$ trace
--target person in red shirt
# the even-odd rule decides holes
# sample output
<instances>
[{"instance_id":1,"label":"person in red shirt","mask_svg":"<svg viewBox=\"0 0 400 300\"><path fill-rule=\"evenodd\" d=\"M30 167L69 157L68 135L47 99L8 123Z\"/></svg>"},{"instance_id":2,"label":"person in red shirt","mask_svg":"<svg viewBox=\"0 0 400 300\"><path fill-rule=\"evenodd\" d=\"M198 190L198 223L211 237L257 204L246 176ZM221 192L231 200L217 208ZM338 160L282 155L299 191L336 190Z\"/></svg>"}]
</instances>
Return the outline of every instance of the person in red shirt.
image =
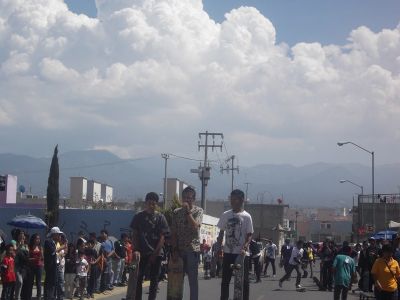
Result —
<instances>
[{"instance_id":1,"label":"person in red shirt","mask_svg":"<svg viewBox=\"0 0 400 300\"><path fill-rule=\"evenodd\" d=\"M3 289L1 297L1 299L8 300L13 300L14 298L14 293L16 280L16 276L14 268L14 263L15 251L13 245L10 244L6 246L6 255L3 259L1 265L1 277L3 285Z\"/></svg>"},{"instance_id":2,"label":"person in red shirt","mask_svg":"<svg viewBox=\"0 0 400 300\"><path fill-rule=\"evenodd\" d=\"M128 268L131 264L133 260L133 249L134 249L131 241L129 237L125 240L124 245L126 253L125 264L124 272L123 273L122 278L122 282L123 284L127 284L127 274L129 273Z\"/></svg>"},{"instance_id":3,"label":"person in red shirt","mask_svg":"<svg viewBox=\"0 0 400 300\"><path fill-rule=\"evenodd\" d=\"M29 262L30 270L28 273L28 281L29 285L28 294L28 299L30 299L32 295L32 291L35 281L36 281L37 300L41 300L42 290L42 276L44 263L43 250L41 244L40 234L35 233L31 236L29 246Z\"/></svg>"}]
</instances>

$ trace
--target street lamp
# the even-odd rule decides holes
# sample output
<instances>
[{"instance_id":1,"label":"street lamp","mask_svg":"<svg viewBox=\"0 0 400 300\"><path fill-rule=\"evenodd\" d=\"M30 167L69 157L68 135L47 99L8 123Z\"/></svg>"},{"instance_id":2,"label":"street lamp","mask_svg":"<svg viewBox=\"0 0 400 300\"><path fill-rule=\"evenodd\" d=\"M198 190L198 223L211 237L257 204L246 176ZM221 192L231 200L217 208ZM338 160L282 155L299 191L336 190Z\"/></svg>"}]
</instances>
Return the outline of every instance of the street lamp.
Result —
<instances>
[{"instance_id":1,"label":"street lamp","mask_svg":"<svg viewBox=\"0 0 400 300\"><path fill-rule=\"evenodd\" d=\"M372 202L373 210L372 208L373 214L373 225L375 230L375 210L374 203L375 205L374 194L374 151L370 151L359 145L350 141L345 141L347 142L338 142L337 144L338 146L342 146L348 144L350 144L370 154L371 154L372 160Z\"/></svg>"},{"instance_id":2,"label":"street lamp","mask_svg":"<svg viewBox=\"0 0 400 300\"><path fill-rule=\"evenodd\" d=\"M338 182L342 183L346 183L346 182L354 185L355 186L359 187L361 190L361 195L363 195L363 186L357 184L349 180L341 180ZM358 212L358 226L363 226L363 206L361 206L361 217ZM359 202L359 196L358 199L358 208L360 207ZM353 209L354 207L354 196L353 198ZM358 237L359 239L359 235L358 233Z\"/></svg>"},{"instance_id":3,"label":"street lamp","mask_svg":"<svg viewBox=\"0 0 400 300\"><path fill-rule=\"evenodd\" d=\"M361 190L361 195L365 194L364 193L363 190L363 186L357 184L349 180L342 180L338 181L341 183L345 183L347 182L356 186L360 188Z\"/></svg>"},{"instance_id":4,"label":"street lamp","mask_svg":"<svg viewBox=\"0 0 400 300\"><path fill-rule=\"evenodd\" d=\"M348 142L338 142L337 144L338 146L342 146L347 144L351 144L361 149L370 154L371 154L372 158L372 194L373 204L374 202L374 151L370 151L350 141L346 141Z\"/></svg>"}]
</instances>

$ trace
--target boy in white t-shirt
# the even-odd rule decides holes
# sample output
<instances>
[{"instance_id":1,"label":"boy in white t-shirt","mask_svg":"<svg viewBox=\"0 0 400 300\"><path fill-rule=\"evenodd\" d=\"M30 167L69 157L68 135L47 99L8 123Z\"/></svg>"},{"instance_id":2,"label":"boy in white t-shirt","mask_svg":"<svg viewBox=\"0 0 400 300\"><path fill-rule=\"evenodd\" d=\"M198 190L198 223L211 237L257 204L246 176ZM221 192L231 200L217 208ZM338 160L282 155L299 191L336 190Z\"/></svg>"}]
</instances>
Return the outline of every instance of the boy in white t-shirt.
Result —
<instances>
[{"instance_id":1,"label":"boy in white t-shirt","mask_svg":"<svg viewBox=\"0 0 400 300\"><path fill-rule=\"evenodd\" d=\"M245 198L243 191L236 189L231 192L230 199L232 209L227 211L222 214L217 225L220 231L217 241L219 248L221 247L223 238L225 237L223 264L221 288L221 300L228 300L229 296L229 285L231 280L232 274L231 264L234 264L238 255L246 255L244 265L244 283L243 300L249 300L249 266L250 260L248 252L249 244L250 244L253 232L253 225L251 215L243 209L244 198Z\"/></svg>"},{"instance_id":2,"label":"boy in white t-shirt","mask_svg":"<svg viewBox=\"0 0 400 300\"><path fill-rule=\"evenodd\" d=\"M76 263L76 276L75 281L76 287L78 290L78 294L81 300L84 298L84 293L87 283L87 276L89 268L89 264L84 254L83 250L79 250L78 255L78 257Z\"/></svg>"},{"instance_id":3,"label":"boy in white t-shirt","mask_svg":"<svg viewBox=\"0 0 400 300\"><path fill-rule=\"evenodd\" d=\"M303 241L299 240L293 248L291 254L288 265L288 268L285 275L279 280L279 287L282 288L282 283L286 280L291 276L293 270L295 270L297 274L296 275L296 289L300 289L303 287L300 285L301 277L300 267L301 265L301 259L303 256L304 251L303 248Z\"/></svg>"}]
</instances>

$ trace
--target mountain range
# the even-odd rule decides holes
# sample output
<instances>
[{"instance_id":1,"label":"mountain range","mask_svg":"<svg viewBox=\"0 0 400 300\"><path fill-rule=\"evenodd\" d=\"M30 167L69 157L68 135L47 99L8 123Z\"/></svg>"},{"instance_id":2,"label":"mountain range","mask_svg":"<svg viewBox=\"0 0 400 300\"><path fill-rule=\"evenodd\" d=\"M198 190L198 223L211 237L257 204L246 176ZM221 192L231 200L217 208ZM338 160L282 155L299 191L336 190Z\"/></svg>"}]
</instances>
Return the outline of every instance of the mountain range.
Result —
<instances>
[{"instance_id":1,"label":"mountain range","mask_svg":"<svg viewBox=\"0 0 400 300\"><path fill-rule=\"evenodd\" d=\"M264 164L248 167L241 166L239 174L235 173L235 188L246 189L245 182L249 182L248 189L248 199L252 202L276 203L278 197L292 207L350 207L355 196L361 191L358 187L348 183L338 183L342 179L346 179L363 186L365 195L371 193L371 167L358 164L345 164L316 163L302 166L296 166L285 164ZM133 201L142 197L149 191L163 192L164 160L160 157L154 157L134 159L122 159L112 153L101 150L64 152L59 155L60 173L60 196L69 197L69 176L81 176L108 184L114 187L114 199L123 200ZM38 196L46 195L47 181L51 158L36 158L28 156L4 153L0 155L0 174L12 174L18 176L18 185L23 185L27 191ZM375 166L375 193L399 193L400 185L400 163ZM167 176L180 179L196 187L200 198L201 184L197 174L190 173L190 169L197 169L199 162L179 158L171 156L168 162ZM226 199L231 189L231 174L221 174L219 167L215 165L211 171L211 178L207 187L207 199Z\"/></svg>"}]
</instances>

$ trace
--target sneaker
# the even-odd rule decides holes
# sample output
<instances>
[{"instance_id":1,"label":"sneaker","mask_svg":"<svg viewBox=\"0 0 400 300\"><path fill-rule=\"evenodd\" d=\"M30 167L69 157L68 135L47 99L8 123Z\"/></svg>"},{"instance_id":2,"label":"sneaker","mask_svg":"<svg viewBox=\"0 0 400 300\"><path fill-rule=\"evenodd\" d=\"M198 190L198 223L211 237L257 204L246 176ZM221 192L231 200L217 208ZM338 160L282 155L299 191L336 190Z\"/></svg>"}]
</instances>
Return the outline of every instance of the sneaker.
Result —
<instances>
[{"instance_id":1,"label":"sneaker","mask_svg":"<svg viewBox=\"0 0 400 300\"><path fill-rule=\"evenodd\" d=\"M282 288L283 287L282 282L283 281L279 281L279 287Z\"/></svg>"},{"instance_id":2,"label":"sneaker","mask_svg":"<svg viewBox=\"0 0 400 300\"><path fill-rule=\"evenodd\" d=\"M275 274L271 277L275 278L277 276Z\"/></svg>"},{"instance_id":3,"label":"sneaker","mask_svg":"<svg viewBox=\"0 0 400 300\"><path fill-rule=\"evenodd\" d=\"M299 283L297 286L296 284L296 288L299 289L303 288Z\"/></svg>"}]
</instances>

